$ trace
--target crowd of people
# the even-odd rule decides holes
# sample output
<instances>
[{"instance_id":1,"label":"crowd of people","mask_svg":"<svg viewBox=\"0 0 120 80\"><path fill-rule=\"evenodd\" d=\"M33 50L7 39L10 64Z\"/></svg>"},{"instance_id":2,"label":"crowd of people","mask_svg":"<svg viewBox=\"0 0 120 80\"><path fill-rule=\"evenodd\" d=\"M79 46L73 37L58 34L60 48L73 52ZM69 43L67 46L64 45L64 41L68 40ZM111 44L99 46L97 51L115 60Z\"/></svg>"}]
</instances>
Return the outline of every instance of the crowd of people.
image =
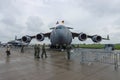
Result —
<instances>
[{"instance_id":1,"label":"crowd of people","mask_svg":"<svg viewBox=\"0 0 120 80\"><path fill-rule=\"evenodd\" d=\"M45 46L45 42L42 46L42 49L39 47L41 47L39 43L38 45L36 44L35 43L34 50L34 57L36 58L40 58L40 50L42 50L41 59L42 57L43 59L44 54L46 59L47 57Z\"/></svg>"},{"instance_id":2,"label":"crowd of people","mask_svg":"<svg viewBox=\"0 0 120 80\"><path fill-rule=\"evenodd\" d=\"M42 46L39 44L35 44L34 47L34 58L35 58L39 59L40 57L43 58L43 57L47 58L47 56L45 46L45 42ZM66 46L67 55L68 61L70 59L70 55L71 47L69 44L68 46ZM10 50L10 46L8 44L6 47L6 55L9 57L11 53ZM21 46L21 53L24 53L24 46ZM41 53L41 54L40 55L40 53Z\"/></svg>"},{"instance_id":3,"label":"crowd of people","mask_svg":"<svg viewBox=\"0 0 120 80\"><path fill-rule=\"evenodd\" d=\"M42 50L41 57L42 59L44 55L46 59L47 57L45 46L45 42L42 46L42 47L41 49L41 45L39 44L35 44L34 47L34 57L36 58L40 58L40 54L41 50ZM9 45L7 45L6 48L6 55L9 57L11 53L10 50L11 49ZM24 53L24 46L25 45L21 46L21 53Z\"/></svg>"}]
</instances>

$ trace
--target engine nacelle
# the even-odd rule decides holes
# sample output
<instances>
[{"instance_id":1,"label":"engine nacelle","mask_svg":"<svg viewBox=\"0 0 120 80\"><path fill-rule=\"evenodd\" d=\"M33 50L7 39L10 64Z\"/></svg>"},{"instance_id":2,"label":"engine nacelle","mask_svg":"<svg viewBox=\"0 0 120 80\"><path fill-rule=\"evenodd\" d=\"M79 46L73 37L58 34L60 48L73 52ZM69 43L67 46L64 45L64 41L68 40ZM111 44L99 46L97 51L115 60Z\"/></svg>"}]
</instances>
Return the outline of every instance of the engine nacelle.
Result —
<instances>
[{"instance_id":1,"label":"engine nacelle","mask_svg":"<svg viewBox=\"0 0 120 80\"><path fill-rule=\"evenodd\" d=\"M102 41L102 37L97 35L94 35L92 38L93 42L98 42Z\"/></svg>"},{"instance_id":2,"label":"engine nacelle","mask_svg":"<svg viewBox=\"0 0 120 80\"><path fill-rule=\"evenodd\" d=\"M31 41L31 37L29 36L23 36L22 39L22 41L27 43Z\"/></svg>"},{"instance_id":3,"label":"engine nacelle","mask_svg":"<svg viewBox=\"0 0 120 80\"><path fill-rule=\"evenodd\" d=\"M44 35L41 33L36 35L36 39L39 41L43 41L44 39Z\"/></svg>"},{"instance_id":4,"label":"engine nacelle","mask_svg":"<svg viewBox=\"0 0 120 80\"><path fill-rule=\"evenodd\" d=\"M78 37L79 40L81 41L85 41L87 39L87 35L84 33L80 33Z\"/></svg>"}]
</instances>

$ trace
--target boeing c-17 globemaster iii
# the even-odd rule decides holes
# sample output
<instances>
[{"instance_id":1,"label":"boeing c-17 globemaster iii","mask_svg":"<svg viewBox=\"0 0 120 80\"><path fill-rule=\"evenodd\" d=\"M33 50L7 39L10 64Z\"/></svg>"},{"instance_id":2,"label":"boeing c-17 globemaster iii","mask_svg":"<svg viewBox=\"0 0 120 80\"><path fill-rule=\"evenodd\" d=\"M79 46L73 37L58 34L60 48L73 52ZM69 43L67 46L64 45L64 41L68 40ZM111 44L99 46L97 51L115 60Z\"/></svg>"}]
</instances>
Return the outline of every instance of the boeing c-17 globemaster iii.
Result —
<instances>
[{"instance_id":1,"label":"boeing c-17 globemaster iii","mask_svg":"<svg viewBox=\"0 0 120 80\"><path fill-rule=\"evenodd\" d=\"M17 37L17 36L15 36L15 40L8 41L5 45L10 45L18 47L26 46L30 43L23 42L22 40L18 40Z\"/></svg>"},{"instance_id":2,"label":"boeing c-17 globemaster iii","mask_svg":"<svg viewBox=\"0 0 120 80\"><path fill-rule=\"evenodd\" d=\"M30 41L34 38L35 38L39 41L43 41L45 37L48 37L50 40L51 44L51 48L55 48L57 46L61 46L62 47L68 45L70 45L72 41L73 38L74 40L75 36L76 38L77 36L80 41L84 41L88 38L91 38L93 42L99 43L98 42L102 41L102 39L105 40L109 40L109 36L106 37L108 38L102 38L101 36L97 35L88 35L82 32L81 33L71 32L70 29L74 29L73 28L65 26L64 24L59 24L57 21L56 25L57 23L56 27L49 28L53 31L46 33L40 33L36 35L32 36L27 35L22 37L23 38L17 40L21 40L26 43L30 43ZM64 21L61 22L64 23Z\"/></svg>"}]
</instances>

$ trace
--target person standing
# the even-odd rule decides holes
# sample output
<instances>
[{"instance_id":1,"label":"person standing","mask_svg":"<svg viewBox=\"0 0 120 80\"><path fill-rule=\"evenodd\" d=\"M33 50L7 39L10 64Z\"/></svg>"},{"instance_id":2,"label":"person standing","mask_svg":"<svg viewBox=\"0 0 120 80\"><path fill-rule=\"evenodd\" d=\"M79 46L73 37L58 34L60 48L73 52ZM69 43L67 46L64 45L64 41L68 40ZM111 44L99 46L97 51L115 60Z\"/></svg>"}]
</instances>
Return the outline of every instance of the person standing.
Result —
<instances>
[{"instance_id":1,"label":"person standing","mask_svg":"<svg viewBox=\"0 0 120 80\"><path fill-rule=\"evenodd\" d=\"M36 58L40 58L39 53L40 55L40 45L38 43L36 50L37 48L37 51Z\"/></svg>"},{"instance_id":2,"label":"person standing","mask_svg":"<svg viewBox=\"0 0 120 80\"><path fill-rule=\"evenodd\" d=\"M24 53L24 45L22 45L21 48L21 53Z\"/></svg>"},{"instance_id":3,"label":"person standing","mask_svg":"<svg viewBox=\"0 0 120 80\"><path fill-rule=\"evenodd\" d=\"M34 47L34 56L36 59L37 55L36 57L37 51L37 44L35 44Z\"/></svg>"},{"instance_id":4,"label":"person standing","mask_svg":"<svg viewBox=\"0 0 120 80\"><path fill-rule=\"evenodd\" d=\"M70 56L71 46L69 45L68 44L66 48L67 50L67 56L68 60L70 60Z\"/></svg>"},{"instance_id":5,"label":"person standing","mask_svg":"<svg viewBox=\"0 0 120 80\"><path fill-rule=\"evenodd\" d=\"M10 46L8 45L7 44L6 51L7 56L9 56L11 54L10 51Z\"/></svg>"},{"instance_id":6,"label":"person standing","mask_svg":"<svg viewBox=\"0 0 120 80\"><path fill-rule=\"evenodd\" d=\"M47 56L45 48L45 42L42 47L42 52L41 57L42 59L44 54L46 59L47 57Z\"/></svg>"}]
</instances>

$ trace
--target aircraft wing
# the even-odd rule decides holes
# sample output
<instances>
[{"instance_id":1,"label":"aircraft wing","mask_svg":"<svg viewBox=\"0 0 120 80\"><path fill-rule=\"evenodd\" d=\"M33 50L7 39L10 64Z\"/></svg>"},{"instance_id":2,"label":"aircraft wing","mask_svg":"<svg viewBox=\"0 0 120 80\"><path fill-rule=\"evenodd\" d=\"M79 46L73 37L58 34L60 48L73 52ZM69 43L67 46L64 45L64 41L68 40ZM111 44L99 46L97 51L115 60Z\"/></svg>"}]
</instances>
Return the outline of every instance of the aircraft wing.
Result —
<instances>
[{"instance_id":1,"label":"aircraft wing","mask_svg":"<svg viewBox=\"0 0 120 80\"><path fill-rule=\"evenodd\" d=\"M107 38L104 38L100 36L102 38L100 39L106 40L110 40L109 37L109 35L107 35ZM97 36L99 35L94 35L92 36L88 35L87 34L88 38L94 38L92 37Z\"/></svg>"},{"instance_id":2,"label":"aircraft wing","mask_svg":"<svg viewBox=\"0 0 120 80\"><path fill-rule=\"evenodd\" d=\"M22 39L15 39L18 41L22 41Z\"/></svg>"},{"instance_id":3,"label":"aircraft wing","mask_svg":"<svg viewBox=\"0 0 120 80\"><path fill-rule=\"evenodd\" d=\"M44 33L44 36L50 38L50 36L51 32L47 32L49 33Z\"/></svg>"},{"instance_id":4,"label":"aircraft wing","mask_svg":"<svg viewBox=\"0 0 120 80\"><path fill-rule=\"evenodd\" d=\"M102 40L109 40L109 35L107 35L107 38L104 38L98 35L88 35L84 33L83 32L79 33L72 32L72 37L74 38L75 37L79 37L77 38L81 41L85 41L87 38L91 38L93 42L100 42Z\"/></svg>"},{"instance_id":5,"label":"aircraft wing","mask_svg":"<svg viewBox=\"0 0 120 80\"><path fill-rule=\"evenodd\" d=\"M40 33L34 36L31 36L27 35L22 37L22 38L16 40L20 40L26 43L30 43L32 39L36 38L38 41L43 41L45 37L51 38L50 37L51 32L47 32L49 33Z\"/></svg>"},{"instance_id":6,"label":"aircraft wing","mask_svg":"<svg viewBox=\"0 0 120 80\"><path fill-rule=\"evenodd\" d=\"M75 38L73 37L78 37L80 33L78 33L72 32L72 37Z\"/></svg>"}]
</instances>

